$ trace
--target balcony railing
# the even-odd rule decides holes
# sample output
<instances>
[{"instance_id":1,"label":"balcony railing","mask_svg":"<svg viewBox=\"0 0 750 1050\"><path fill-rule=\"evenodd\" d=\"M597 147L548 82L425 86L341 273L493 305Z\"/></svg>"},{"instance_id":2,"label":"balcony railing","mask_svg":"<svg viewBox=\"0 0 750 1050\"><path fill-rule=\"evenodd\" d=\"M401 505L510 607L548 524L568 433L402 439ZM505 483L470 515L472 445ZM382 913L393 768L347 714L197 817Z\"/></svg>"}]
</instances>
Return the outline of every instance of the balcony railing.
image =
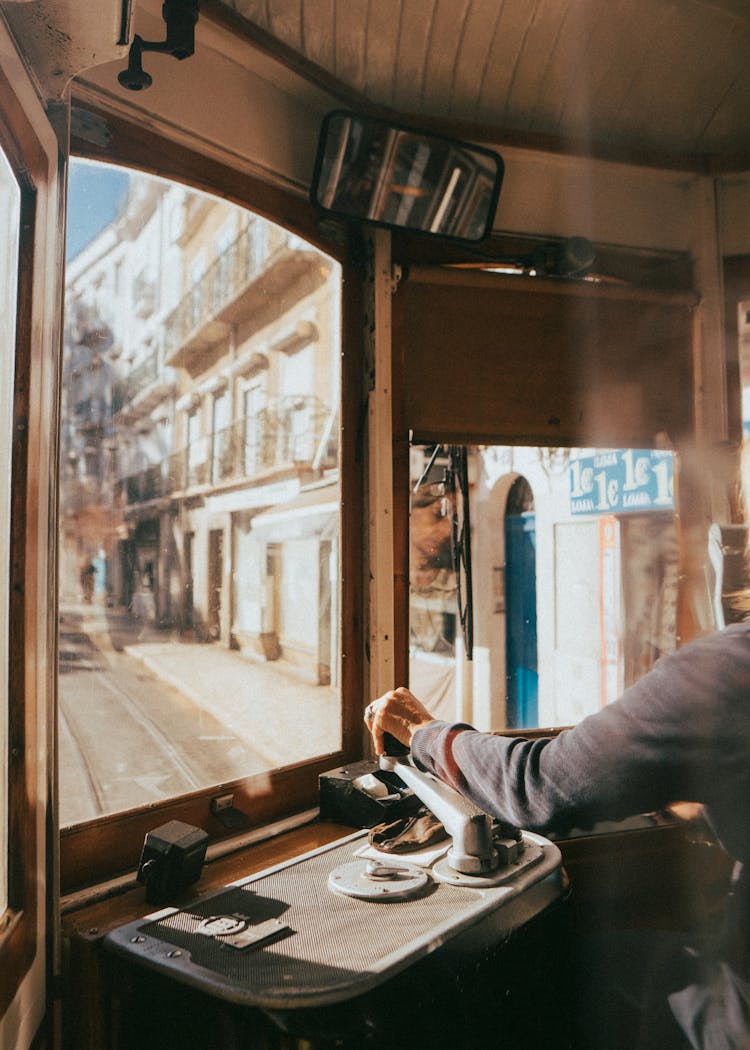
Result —
<instances>
[{"instance_id":1,"label":"balcony railing","mask_svg":"<svg viewBox=\"0 0 750 1050\"><path fill-rule=\"evenodd\" d=\"M128 375L117 380L114 386L113 395L113 411L118 412L126 405L131 402L146 388L156 382L159 377L159 356L158 351L154 350L130 371Z\"/></svg>"},{"instance_id":2,"label":"balcony railing","mask_svg":"<svg viewBox=\"0 0 750 1050\"><path fill-rule=\"evenodd\" d=\"M192 488L251 478L266 470L291 464L311 463L318 449L331 410L321 401L313 397L294 397L284 399L252 416L241 419L211 436L205 435L170 456L166 464L166 472L160 463L125 479L124 486L128 505L182 492ZM332 461L329 465L335 463L335 448L329 448L327 452Z\"/></svg>"},{"instance_id":3,"label":"balcony railing","mask_svg":"<svg viewBox=\"0 0 750 1050\"><path fill-rule=\"evenodd\" d=\"M148 501L164 495L164 481L160 464L148 468L137 474L129 476L125 481L126 500L129 505Z\"/></svg>"},{"instance_id":4,"label":"balcony railing","mask_svg":"<svg viewBox=\"0 0 750 1050\"><path fill-rule=\"evenodd\" d=\"M218 312L244 288L261 267L265 253L262 232L265 226L253 221L216 260L206 272L191 288L165 322L165 355L168 360L184 343L189 335L216 316Z\"/></svg>"}]
</instances>

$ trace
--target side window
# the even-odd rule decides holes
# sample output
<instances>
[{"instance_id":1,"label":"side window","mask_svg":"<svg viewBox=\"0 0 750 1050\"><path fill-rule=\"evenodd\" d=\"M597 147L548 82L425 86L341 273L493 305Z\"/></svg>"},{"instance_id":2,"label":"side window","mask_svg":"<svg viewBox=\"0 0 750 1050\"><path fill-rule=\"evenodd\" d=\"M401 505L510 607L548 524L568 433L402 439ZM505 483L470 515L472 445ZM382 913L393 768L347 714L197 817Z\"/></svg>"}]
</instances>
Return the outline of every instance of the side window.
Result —
<instances>
[{"instance_id":1,"label":"side window","mask_svg":"<svg viewBox=\"0 0 750 1050\"><path fill-rule=\"evenodd\" d=\"M613 700L677 645L678 548L675 519L672 453L655 450L469 446L463 475L455 446L414 446L411 450L410 537L410 685L435 713L451 721L469 717L480 729L495 730L571 725ZM470 521L470 558L459 542L462 521Z\"/></svg>"},{"instance_id":2,"label":"side window","mask_svg":"<svg viewBox=\"0 0 750 1050\"><path fill-rule=\"evenodd\" d=\"M233 463L235 452L232 440L232 429L230 415L230 401L227 389L224 387L213 396L212 409L212 481L217 482L231 478L235 472Z\"/></svg>"},{"instance_id":3,"label":"side window","mask_svg":"<svg viewBox=\"0 0 750 1050\"><path fill-rule=\"evenodd\" d=\"M266 401L265 388L262 378L247 385L242 393L243 414L242 419L242 438L244 447L245 467L246 472L252 473L264 464L264 445L268 416L266 409Z\"/></svg>"},{"instance_id":4,"label":"side window","mask_svg":"<svg viewBox=\"0 0 750 1050\"><path fill-rule=\"evenodd\" d=\"M339 361L340 264L298 237L234 204L143 173L73 160L69 197L69 239L80 245L67 264L60 500L60 808L64 839L96 819L205 793L204 814L216 785L242 785L248 810L257 795L267 801L280 770L293 782L303 764L342 749L339 599L340 483L338 437ZM76 193L81 172L97 180L96 198L111 206L85 240L76 238L91 196ZM286 337L305 317L304 343L290 354Z\"/></svg>"},{"instance_id":5,"label":"side window","mask_svg":"<svg viewBox=\"0 0 750 1050\"><path fill-rule=\"evenodd\" d=\"M186 417L186 443L185 450L186 472L184 483L186 489L204 482L207 478L207 442L201 428L201 411L200 400L196 403L192 403ZM177 462L178 473L175 475L180 479L179 469L182 465L183 456Z\"/></svg>"}]
</instances>

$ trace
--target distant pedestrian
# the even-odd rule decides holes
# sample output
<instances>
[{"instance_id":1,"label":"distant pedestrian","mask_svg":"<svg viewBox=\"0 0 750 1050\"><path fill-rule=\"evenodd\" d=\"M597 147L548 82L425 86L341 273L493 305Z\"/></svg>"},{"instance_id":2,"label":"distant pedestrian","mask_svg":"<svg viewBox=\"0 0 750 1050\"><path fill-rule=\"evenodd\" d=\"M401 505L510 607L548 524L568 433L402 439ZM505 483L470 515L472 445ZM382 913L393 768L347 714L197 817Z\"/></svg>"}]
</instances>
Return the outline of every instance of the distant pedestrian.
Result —
<instances>
[{"instance_id":1,"label":"distant pedestrian","mask_svg":"<svg viewBox=\"0 0 750 1050\"><path fill-rule=\"evenodd\" d=\"M86 604L91 604L93 599L94 587L94 582L96 570L93 563L90 563L81 570L80 576L83 599Z\"/></svg>"}]
</instances>

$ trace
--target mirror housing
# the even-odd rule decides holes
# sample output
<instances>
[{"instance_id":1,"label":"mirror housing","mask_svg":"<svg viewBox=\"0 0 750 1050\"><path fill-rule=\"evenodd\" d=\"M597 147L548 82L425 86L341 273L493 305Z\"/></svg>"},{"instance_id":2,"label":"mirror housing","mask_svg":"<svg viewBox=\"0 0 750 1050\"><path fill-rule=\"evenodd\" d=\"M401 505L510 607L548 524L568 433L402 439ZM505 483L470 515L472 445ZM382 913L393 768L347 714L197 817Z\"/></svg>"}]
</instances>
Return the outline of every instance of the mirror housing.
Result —
<instances>
[{"instance_id":1,"label":"mirror housing","mask_svg":"<svg viewBox=\"0 0 750 1050\"><path fill-rule=\"evenodd\" d=\"M493 151L460 141L337 109L323 119L310 194L313 206L328 214L388 228L406 229L424 234L478 243L490 233L504 172L503 159Z\"/></svg>"}]
</instances>

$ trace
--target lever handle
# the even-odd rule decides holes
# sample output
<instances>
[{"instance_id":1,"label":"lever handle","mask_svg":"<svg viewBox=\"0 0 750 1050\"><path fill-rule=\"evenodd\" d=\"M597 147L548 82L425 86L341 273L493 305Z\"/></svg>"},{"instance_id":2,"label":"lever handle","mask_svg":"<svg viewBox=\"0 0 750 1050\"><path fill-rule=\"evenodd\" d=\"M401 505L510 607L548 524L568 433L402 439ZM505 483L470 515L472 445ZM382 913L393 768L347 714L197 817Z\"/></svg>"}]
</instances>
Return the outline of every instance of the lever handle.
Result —
<instances>
[{"instance_id":1,"label":"lever handle","mask_svg":"<svg viewBox=\"0 0 750 1050\"><path fill-rule=\"evenodd\" d=\"M492 835L492 818L450 786L432 775L417 768L409 757L400 758L383 754L380 759L380 768L396 773L441 822L453 840L453 846L448 855L449 864L462 873L477 874L494 870L498 864L497 852L494 847Z\"/></svg>"},{"instance_id":2,"label":"lever handle","mask_svg":"<svg viewBox=\"0 0 750 1050\"><path fill-rule=\"evenodd\" d=\"M384 755L391 757L402 757L408 755L410 751L409 747L399 741L391 733L385 733L383 741L384 745Z\"/></svg>"}]
</instances>

